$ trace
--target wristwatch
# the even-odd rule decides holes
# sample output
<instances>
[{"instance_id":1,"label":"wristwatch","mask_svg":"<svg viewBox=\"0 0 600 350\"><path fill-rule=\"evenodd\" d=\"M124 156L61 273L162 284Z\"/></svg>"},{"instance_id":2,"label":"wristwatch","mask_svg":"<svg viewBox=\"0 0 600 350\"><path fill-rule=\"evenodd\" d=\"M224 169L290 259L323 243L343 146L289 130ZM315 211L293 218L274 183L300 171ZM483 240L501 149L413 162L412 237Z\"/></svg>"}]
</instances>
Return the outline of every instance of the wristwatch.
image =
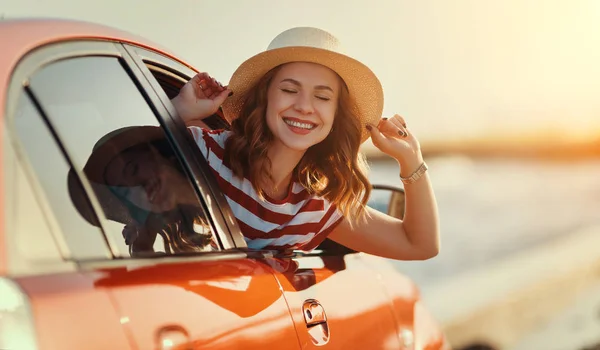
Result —
<instances>
[{"instance_id":1,"label":"wristwatch","mask_svg":"<svg viewBox=\"0 0 600 350\"><path fill-rule=\"evenodd\" d=\"M415 182L422 177L422 175L426 172L428 168L425 162L423 162L410 176L406 177L401 177L401 181L405 184L411 184Z\"/></svg>"}]
</instances>

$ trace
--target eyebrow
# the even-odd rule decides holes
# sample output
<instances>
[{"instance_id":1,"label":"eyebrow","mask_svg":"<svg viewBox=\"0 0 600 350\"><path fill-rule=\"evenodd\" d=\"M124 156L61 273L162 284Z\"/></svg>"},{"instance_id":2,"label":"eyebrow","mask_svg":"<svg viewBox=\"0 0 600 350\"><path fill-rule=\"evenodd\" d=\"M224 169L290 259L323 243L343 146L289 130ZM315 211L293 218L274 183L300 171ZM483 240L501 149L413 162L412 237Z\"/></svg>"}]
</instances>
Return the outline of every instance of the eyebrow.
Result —
<instances>
[{"instance_id":1,"label":"eyebrow","mask_svg":"<svg viewBox=\"0 0 600 350\"><path fill-rule=\"evenodd\" d=\"M289 82L299 87L302 85L300 82L294 79L288 78L281 80L281 83L285 82ZM328 90L332 92L334 92L332 88L328 86L324 85L319 85L315 86L315 89L322 90Z\"/></svg>"}]
</instances>

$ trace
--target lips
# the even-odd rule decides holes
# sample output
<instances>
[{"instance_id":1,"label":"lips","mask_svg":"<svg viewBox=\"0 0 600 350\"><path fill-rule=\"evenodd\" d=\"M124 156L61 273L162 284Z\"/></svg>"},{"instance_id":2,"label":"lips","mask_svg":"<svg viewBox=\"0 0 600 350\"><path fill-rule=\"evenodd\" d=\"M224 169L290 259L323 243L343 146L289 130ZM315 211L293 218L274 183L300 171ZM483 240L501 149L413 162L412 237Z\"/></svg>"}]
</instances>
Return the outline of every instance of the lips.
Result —
<instances>
[{"instance_id":1,"label":"lips","mask_svg":"<svg viewBox=\"0 0 600 350\"><path fill-rule=\"evenodd\" d=\"M318 125L309 121L308 121L295 118L290 118L284 117L283 120L286 124L290 126L295 128L307 130L312 130Z\"/></svg>"},{"instance_id":2,"label":"lips","mask_svg":"<svg viewBox=\"0 0 600 350\"><path fill-rule=\"evenodd\" d=\"M154 201L161 187L160 182L160 180L156 178L147 182L144 187L149 201L150 203L154 203Z\"/></svg>"}]
</instances>

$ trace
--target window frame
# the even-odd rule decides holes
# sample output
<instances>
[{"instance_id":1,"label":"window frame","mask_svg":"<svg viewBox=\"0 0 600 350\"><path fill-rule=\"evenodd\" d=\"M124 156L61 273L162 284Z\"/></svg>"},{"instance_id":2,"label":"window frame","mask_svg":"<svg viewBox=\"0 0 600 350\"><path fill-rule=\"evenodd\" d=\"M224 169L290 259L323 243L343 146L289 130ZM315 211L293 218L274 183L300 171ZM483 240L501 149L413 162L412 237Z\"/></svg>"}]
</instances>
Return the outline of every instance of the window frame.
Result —
<instances>
[{"instance_id":1,"label":"window frame","mask_svg":"<svg viewBox=\"0 0 600 350\"><path fill-rule=\"evenodd\" d=\"M17 159L23 166L49 224L51 232L59 248L62 258L68 261L77 261L72 255L63 232L53 211L52 206L38 180L38 176L30 163L24 146L18 135L14 121L15 113L21 94L25 94L35 106L42 119L47 123L46 115L29 89L29 77L47 65L61 60L73 57L98 56L120 57L113 42L64 42L43 46L35 49L23 57L12 74L7 95L7 112L5 120L8 133L10 133ZM99 230L105 243L105 255L107 259L111 259L118 255L117 247L110 242L110 238L106 233L105 218L98 201L87 179L83 178L81 172L75 169L76 173L99 220L100 224ZM54 138L60 148L67 163L71 164L69 155L65 150L60 140ZM50 132L54 133L50 127Z\"/></svg>"},{"instance_id":2,"label":"window frame","mask_svg":"<svg viewBox=\"0 0 600 350\"><path fill-rule=\"evenodd\" d=\"M191 258L195 260L201 255L205 255L209 260L211 256L217 256L228 248L234 248L231 244L232 240L227 225L223 225L220 209L211 196L207 197L207 185L195 178L199 172L195 169L190 172L190 163L180 148L183 138L174 121L147 78L139 69L137 64L120 42L108 40L84 39L86 40L70 40L44 45L33 50L24 56L14 70L8 87L6 103L6 125L17 159L24 167L29 179L35 179L31 184L41 204L43 212L47 216L51 231L63 259L70 261L76 261L69 250L66 239L59 225L46 195L37 180L38 176L30 165L21 141L17 136L14 120L14 116L21 93L25 93L32 99L43 119L47 122L47 117L32 92L28 89L29 83L28 78L49 64L63 60L81 57L112 57L121 60L126 73L137 87L140 93L154 113L159 123L172 142L174 150L186 169L188 178L197 194L218 241L220 250L215 252L199 252L194 259L192 255L171 256L168 260L179 261L183 258ZM89 183L80 170L76 170L77 175L100 222L100 231L106 244L105 248L107 259L102 262L114 260L129 261L140 258L130 258L124 259L120 256L118 248L107 234L106 224L107 220ZM72 158L60 139L55 139L62 151L66 161L70 164Z\"/></svg>"},{"instance_id":3,"label":"window frame","mask_svg":"<svg viewBox=\"0 0 600 350\"><path fill-rule=\"evenodd\" d=\"M147 82L153 90L157 99L154 103L164 106L163 110L173 122L173 126L185 135L177 143L185 159L189 159L188 166L192 169L193 177L205 198L209 198L215 206L214 210L211 214L214 220L219 222L227 231L227 235L222 235L228 239L222 243L226 249L247 249L247 245L237 221L206 160L198 148L194 146L194 139L187 130L185 125L178 115L167 95L154 76L148 65L152 65L161 70L165 70L183 81L187 81L197 74L197 70L172 57L166 56L151 49L130 44L122 44L123 48L130 56Z\"/></svg>"}]
</instances>

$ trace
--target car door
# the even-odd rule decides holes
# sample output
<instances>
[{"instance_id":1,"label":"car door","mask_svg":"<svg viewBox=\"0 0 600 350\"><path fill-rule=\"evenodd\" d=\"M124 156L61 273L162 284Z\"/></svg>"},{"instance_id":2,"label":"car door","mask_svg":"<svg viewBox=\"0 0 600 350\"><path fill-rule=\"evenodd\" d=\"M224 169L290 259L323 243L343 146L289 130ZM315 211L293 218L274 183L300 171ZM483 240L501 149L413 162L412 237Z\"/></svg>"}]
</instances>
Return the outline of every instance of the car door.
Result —
<instances>
[{"instance_id":1,"label":"car door","mask_svg":"<svg viewBox=\"0 0 600 350\"><path fill-rule=\"evenodd\" d=\"M102 233L98 228L90 226L77 213L73 206L68 204L69 198L63 178L53 176L69 169L64 156L45 127L31 100L21 87L16 89L15 105L9 103L10 109L17 112L18 121L7 115L7 124L17 123L16 128L9 128L7 133L3 135L4 147L3 151L4 197L5 202L0 247L5 254L7 265L6 275L0 277L0 349L79 349L102 350L111 348L130 349L130 344L126 333L119 322L120 318L114 309L111 297L107 291L94 287L95 275L78 271L77 261L104 259L111 255L102 238ZM77 250L77 240L66 242L60 232L77 232L87 239L86 248ZM12 141L19 138L19 147L13 147ZM22 114L25 109L31 113Z\"/></svg>"},{"instance_id":2,"label":"car door","mask_svg":"<svg viewBox=\"0 0 600 350\"><path fill-rule=\"evenodd\" d=\"M27 161L33 163L52 211L60 211L62 207L77 206L77 211L70 214L85 218L84 230L61 226L61 236L91 288L108 293L123 329L128 334L132 347L142 349L185 349L264 348L267 344L283 349L297 349L299 344L288 308L272 269L237 250L219 207L219 201L208 188L198 161L189 162L184 140L186 136L179 130L130 55L118 43L98 41L61 43L38 50L22 64L26 68L19 74L32 105L15 113L16 136L20 144L36 144L43 133L53 149L64 157L62 166L50 165L44 155L47 149L38 147L23 147ZM133 155L121 172L126 172L131 162L140 162L151 155L159 160L143 163L151 174L159 174L167 163L179 170L176 176L159 184L170 191L186 191L185 213L178 205L166 211L153 211L152 207L141 214L137 203L135 211L123 207L122 197L116 196L124 185L101 184L89 170L90 155L109 144L105 136L142 126L159 133L160 151ZM190 249L182 250L175 236L170 236L168 224L141 252L134 252L126 242L128 232L122 219L143 216L169 220L167 213L182 211L180 217L192 216L194 232L210 238L202 241L184 240L193 243ZM126 150L154 150L157 139L145 140L141 133L120 140L129 143L134 137L137 143ZM108 254L87 259L85 253L95 250L98 245L106 247ZM123 152L118 152L107 164L120 163ZM107 167L97 171L104 176L111 171ZM35 126L39 132L34 138L30 131ZM147 187L140 196L150 196ZM68 288L63 292L67 298L70 292ZM81 308L80 315L89 312Z\"/></svg>"},{"instance_id":3,"label":"car door","mask_svg":"<svg viewBox=\"0 0 600 350\"><path fill-rule=\"evenodd\" d=\"M302 349L322 348L327 349L401 349L395 319L392 312L390 300L383 289L377 273L365 265L358 254L329 255L319 250L308 254L298 252L292 260L293 264L279 270L277 277L282 287L295 323Z\"/></svg>"}]
</instances>

